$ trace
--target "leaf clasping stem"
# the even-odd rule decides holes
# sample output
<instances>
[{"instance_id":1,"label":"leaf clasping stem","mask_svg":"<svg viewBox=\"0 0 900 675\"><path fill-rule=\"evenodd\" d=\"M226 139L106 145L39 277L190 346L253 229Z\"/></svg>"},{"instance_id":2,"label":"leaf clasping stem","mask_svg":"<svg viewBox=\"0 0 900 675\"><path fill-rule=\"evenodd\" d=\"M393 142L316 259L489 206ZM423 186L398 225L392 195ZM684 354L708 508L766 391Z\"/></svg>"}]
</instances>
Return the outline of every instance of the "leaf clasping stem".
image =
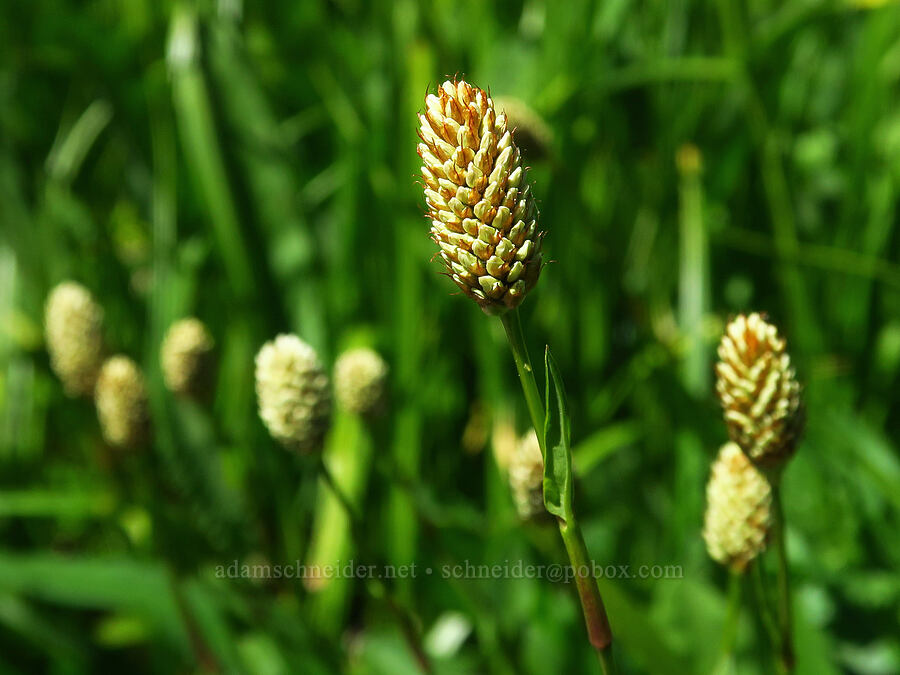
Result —
<instances>
[{"instance_id":1,"label":"leaf clasping stem","mask_svg":"<svg viewBox=\"0 0 900 675\"><path fill-rule=\"evenodd\" d=\"M557 518L559 528L571 565L583 612L590 643L595 648L604 675L614 675L617 671L612 653L612 634L609 622L593 570L580 526L572 511L564 518ZM504 314L500 318L505 330L515 363L531 420L538 439L542 455L546 459L548 451L543 431L545 426L545 409L543 399L537 385L532 364L527 350L518 310L514 309Z\"/></svg>"}]
</instances>

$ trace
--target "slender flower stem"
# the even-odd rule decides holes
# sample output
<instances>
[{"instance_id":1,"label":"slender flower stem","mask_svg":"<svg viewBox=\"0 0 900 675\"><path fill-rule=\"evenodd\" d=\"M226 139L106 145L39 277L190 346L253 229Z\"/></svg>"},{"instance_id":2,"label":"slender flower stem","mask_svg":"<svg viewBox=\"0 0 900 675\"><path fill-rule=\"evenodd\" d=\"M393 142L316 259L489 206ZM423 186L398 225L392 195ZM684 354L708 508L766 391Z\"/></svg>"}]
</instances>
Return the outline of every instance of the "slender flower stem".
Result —
<instances>
[{"instance_id":1,"label":"slender flower stem","mask_svg":"<svg viewBox=\"0 0 900 675\"><path fill-rule=\"evenodd\" d=\"M606 675L617 672L612 653L612 633L596 580L593 575L593 569L580 526L573 515L568 520L558 519L558 525L569 558L582 607L589 639L597 653L602 672ZM514 359L531 419L544 457L547 451L543 434L545 413L543 401L537 385L525 342L518 310L512 310L501 317Z\"/></svg>"},{"instance_id":2,"label":"slender flower stem","mask_svg":"<svg viewBox=\"0 0 900 675\"><path fill-rule=\"evenodd\" d=\"M385 602L398 624L410 650L422 672L429 674L434 672L432 666L423 646L420 632L411 610L400 603L388 587L376 576L369 580L370 585L366 586L372 596ZM371 563L374 559L369 557L365 545L363 523L351 501L337 483L324 461L320 457L319 464L319 472L326 484L345 510L348 518L352 538L361 556Z\"/></svg>"},{"instance_id":3,"label":"slender flower stem","mask_svg":"<svg viewBox=\"0 0 900 675\"><path fill-rule=\"evenodd\" d=\"M166 574L171 594L188 639L190 648L200 672L209 673L219 673L221 669L214 654L206 643L192 615L180 584L179 574L172 564L168 564ZM151 517L156 518L156 510L138 495L138 486L145 475L157 475L149 467L146 457L141 455L136 457L127 457L115 456L110 460L113 476L122 489L125 502L147 507L151 512ZM161 552L170 561L172 556L164 548Z\"/></svg>"},{"instance_id":4,"label":"slender flower stem","mask_svg":"<svg viewBox=\"0 0 900 675\"><path fill-rule=\"evenodd\" d=\"M217 662L216 658L204 641L196 622L192 615L179 580L177 571L169 564L167 574L173 598L184 625L194 657L201 673L218 673L222 670Z\"/></svg>"},{"instance_id":5,"label":"slender flower stem","mask_svg":"<svg viewBox=\"0 0 900 675\"><path fill-rule=\"evenodd\" d=\"M792 634L792 614L789 573L787 558L785 535L785 521L780 486L776 484L773 487L773 501L775 521L773 546L777 557L777 573L778 613L781 639L780 644L780 659L785 672L794 672L794 660Z\"/></svg>"},{"instance_id":6,"label":"slender flower stem","mask_svg":"<svg viewBox=\"0 0 900 675\"><path fill-rule=\"evenodd\" d=\"M582 607L589 640L596 650L603 674L607 675L617 672L612 652L612 633L596 580L593 575L593 569L579 525L573 518L566 521L558 519L559 528L568 554Z\"/></svg>"},{"instance_id":7,"label":"slender flower stem","mask_svg":"<svg viewBox=\"0 0 900 675\"><path fill-rule=\"evenodd\" d=\"M763 572L760 558L751 563L751 570L758 614L768 635L770 641L774 649L781 653L781 637L777 623L770 607L766 583L763 577ZM777 669L780 675L786 675L787 671L781 658L776 658Z\"/></svg>"},{"instance_id":8,"label":"slender flower stem","mask_svg":"<svg viewBox=\"0 0 900 675\"><path fill-rule=\"evenodd\" d=\"M542 454L546 455L543 434L545 412L542 397L536 382L531 362L525 342L518 309L505 313L501 318L512 352L531 419L541 448Z\"/></svg>"},{"instance_id":9,"label":"slender flower stem","mask_svg":"<svg viewBox=\"0 0 900 675\"><path fill-rule=\"evenodd\" d=\"M715 672L727 672L726 667L732 656L736 637L741 604L741 589L743 578L742 573L731 570L729 575L728 598L727 610L722 634L719 666Z\"/></svg>"}]
</instances>

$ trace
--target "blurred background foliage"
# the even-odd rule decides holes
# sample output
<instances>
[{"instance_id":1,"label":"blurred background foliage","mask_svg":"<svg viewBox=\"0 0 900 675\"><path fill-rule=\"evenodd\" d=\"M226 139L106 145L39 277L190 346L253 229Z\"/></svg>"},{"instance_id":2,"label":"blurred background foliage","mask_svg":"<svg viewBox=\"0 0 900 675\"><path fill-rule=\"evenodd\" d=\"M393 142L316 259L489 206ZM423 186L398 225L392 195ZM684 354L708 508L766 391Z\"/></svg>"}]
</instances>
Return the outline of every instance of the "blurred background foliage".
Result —
<instances>
[{"instance_id":1,"label":"blurred background foliage","mask_svg":"<svg viewBox=\"0 0 900 675\"><path fill-rule=\"evenodd\" d=\"M727 317L744 310L765 311L782 328L806 389L808 432L784 479L800 673L900 673L900 395L900 273L897 206L900 193L900 8L877 0L708 2L412 0L178 3L143 0L6 0L0 11L0 668L5 672L133 672L402 673L416 670L383 603L352 581L340 581L329 595L289 580L217 579L214 567L234 561L293 563L316 550L353 556L350 543L325 539L345 532L312 468L271 442L256 415L253 354L277 332L297 332L330 363L349 345L374 345L391 365L389 413L373 424L339 413L327 451L363 510L368 544L394 563L417 562L419 577L395 582L395 590L417 614L440 673L593 672L573 589L534 579L466 580L420 574L443 564L564 561L553 526L519 523L494 455L526 428L524 407L500 324L454 293L433 257L417 175L415 115L428 88L455 74L528 104L547 126L524 148L539 201L548 266L522 311L533 355L550 343L566 379L573 410L577 496L590 552L603 564L682 565L683 579L601 581L625 672L705 673L717 663L727 575L707 558L699 532L709 463L726 435L711 388L715 345ZM144 365L149 382L156 440L144 452L122 456L103 445L91 403L66 399L43 350L42 307L50 287L69 277L88 286L106 310L106 340ZM217 342L218 385L207 402L176 401L163 389L157 349L169 323L191 313L206 321ZM768 649L750 610L741 616L736 661L739 673L771 673Z\"/></svg>"}]
</instances>

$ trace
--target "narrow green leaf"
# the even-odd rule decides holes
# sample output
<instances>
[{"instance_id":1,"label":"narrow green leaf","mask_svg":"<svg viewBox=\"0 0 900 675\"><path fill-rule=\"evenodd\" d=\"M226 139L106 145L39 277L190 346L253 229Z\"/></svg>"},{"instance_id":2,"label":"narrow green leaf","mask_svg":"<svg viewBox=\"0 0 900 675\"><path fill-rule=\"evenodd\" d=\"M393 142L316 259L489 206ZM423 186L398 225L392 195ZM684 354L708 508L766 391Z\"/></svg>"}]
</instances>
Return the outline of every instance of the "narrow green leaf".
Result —
<instances>
[{"instance_id":1,"label":"narrow green leaf","mask_svg":"<svg viewBox=\"0 0 900 675\"><path fill-rule=\"evenodd\" d=\"M570 425L567 400L563 383L557 366L548 346L545 350L545 417L543 433L545 447L543 489L545 507L552 514L564 520L570 519L572 512L572 465L570 443ZM551 381L553 385L553 396L551 399ZM556 406L551 405L555 397Z\"/></svg>"},{"instance_id":2,"label":"narrow green leaf","mask_svg":"<svg viewBox=\"0 0 900 675\"><path fill-rule=\"evenodd\" d=\"M109 515L115 506L114 497L109 493L97 491L56 492L48 489L35 489L18 491L0 492L0 518L18 517L80 518Z\"/></svg>"},{"instance_id":3,"label":"narrow green leaf","mask_svg":"<svg viewBox=\"0 0 900 675\"><path fill-rule=\"evenodd\" d=\"M177 605L171 591L164 566L158 563L142 562L122 557L82 557L43 552L26 554L0 551L0 592L59 605L83 609L111 610L146 619L158 633L180 649L184 654L188 653L189 643L181 622Z\"/></svg>"},{"instance_id":4,"label":"narrow green leaf","mask_svg":"<svg viewBox=\"0 0 900 675\"><path fill-rule=\"evenodd\" d=\"M635 443L644 435L644 431L636 421L629 420L608 425L587 437L573 448L573 470L578 477L583 478L601 463L614 453Z\"/></svg>"},{"instance_id":5,"label":"narrow green leaf","mask_svg":"<svg viewBox=\"0 0 900 675\"><path fill-rule=\"evenodd\" d=\"M46 161L46 170L51 177L63 183L69 183L74 179L93 145L101 133L112 119L113 111L111 104L104 100L99 99L92 102L67 132L58 136Z\"/></svg>"},{"instance_id":6,"label":"narrow green leaf","mask_svg":"<svg viewBox=\"0 0 900 675\"><path fill-rule=\"evenodd\" d=\"M219 141L214 112L204 73L199 61L200 42L198 21L195 11L187 5L179 5L172 16L168 48L172 93L178 127L186 161L195 179L197 188L208 213L213 235L219 245L220 253L234 293L240 300L247 300L256 293L253 268L232 187L229 182L222 150Z\"/></svg>"},{"instance_id":7,"label":"narrow green leaf","mask_svg":"<svg viewBox=\"0 0 900 675\"><path fill-rule=\"evenodd\" d=\"M35 607L24 599L13 594L0 593L0 625L6 631L11 631L21 641L44 647L52 658L71 666L76 663L83 666L86 654L86 650L63 625L45 608ZM76 667L72 672L78 672Z\"/></svg>"},{"instance_id":8,"label":"narrow green leaf","mask_svg":"<svg viewBox=\"0 0 900 675\"><path fill-rule=\"evenodd\" d=\"M186 603L192 619L199 635L226 672L240 672L240 659L236 643L236 638L229 625L220 595L214 591L201 579L190 579L182 582Z\"/></svg>"}]
</instances>

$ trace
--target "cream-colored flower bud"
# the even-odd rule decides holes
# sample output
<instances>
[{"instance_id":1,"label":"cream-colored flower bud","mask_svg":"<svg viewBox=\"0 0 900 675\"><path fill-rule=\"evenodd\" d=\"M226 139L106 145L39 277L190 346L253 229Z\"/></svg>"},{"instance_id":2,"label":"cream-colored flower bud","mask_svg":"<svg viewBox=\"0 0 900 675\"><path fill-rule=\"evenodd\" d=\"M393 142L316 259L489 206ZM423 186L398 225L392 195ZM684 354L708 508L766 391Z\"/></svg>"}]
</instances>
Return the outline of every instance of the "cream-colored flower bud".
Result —
<instances>
[{"instance_id":1,"label":"cream-colored flower bud","mask_svg":"<svg viewBox=\"0 0 900 675\"><path fill-rule=\"evenodd\" d=\"M771 525L771 509L772 493L769 481L735 443L727 443L721 449L712 467L707 489L707 504L703 533L709 555L715 560L740 572L765 548Z\"/></svg>"},{"instance_id":2,"label":"cream-colored flower bud","mask_svg":"<svg viewBox=\"0 0 900 675\"><path fill-rule=\"evenodd\" d=\"M767 467L777 467L793 454L803 425L800 389L784 340L779 337L777 329L758 313L739 315L727 327L718 349L720 361L717 365L717 392L720 399L731 439L739 445L755 463Z\"/></svg>"},{"instance_id":3,"label":"cream-colored flower bud","mask_svg":"<svg viewBox=\"0 0 900 675\"><path fill-rule=\"evenodd\" d=\"M508 477L515 504L520 517L524 519L533 518L545 512L543 500L543 460L536 432L532 430L521 438L509 465Z\"/></svg>"},{"instance_id":4,"label":"cream-colored flower bud","mask_svg":"<svg viewBox=\"0 0 900 675\"><path fill-rule=\"evenodd\" d=\"M103 359L103 340L102 333L103 311L86 288L75 282L67 281L56 286L48 296L45 307L45 320L46 342L52 368L61 381L67 394L71 396L91 396Z\"/></svg>"},{"instance_id":5,"label":"cream-colored flower bud","mask_svg":"<svg viewBox=\"0 0 900 675\"><path fill-rule=\"evenodd\" d=\"M330 421L331 401L328 378L314 349L295 335L283 334L262 346L256 358L256 388L260 416L272 436L286 447L302 452L314 452L320 450Z\"/></svg>"},{"instance_id":6,"label":"cream-colored flower bud","mask_svg":"<svg viewBox=\"0 0 900 675\"><path fill-rule=\"evenodd\" d=\"M500 314L518 306L537 281L541 268L541 234L537 229L537 210L520 152L514 141L505 113L496 111L493 101L486 92L463 81L445 81L434 95L428 94L420 120L418 152L424 162L421 171L433 238L440 248L440 255L451 278L464 293L475 300L487 314Z\"/></svg>"},{"instance_id":7,"label":"cream-colored flower bud","mask_svg":"<svg viewBox=\"0 0 900 675\"><path fill-rule=\"evenodd\" d=\"M386 391L386 380L389 367L378 353L368 348L357 348L343 353L337 360L334 367L334 384L336 397L340 405L348 411L362 415L371 415L377 413L383 407Z\"/></svg>"},{"instance_id":8,"label":"cream-colored flower bud","mask_svg":"<svg viewBox=\"0 0 900 675\"><path fill-rule=\"evenodd\" d=\"M209 383L214 342L205 325L198 319L192 317L179 320L171 325L164 338L160 353L161 366L166 386L169 390L177 394L196 394L201 392Z\"/></svg>"},{"instance_id":9,"label":"cream-colored flower bud","mask_svg":"<svg viewBox=\"0 0 900 675\"><path fill-rule=\"evenodd\" d=\"M95 402L103 436L109 444L120 447L134 447L146 440L149 430L149 405L144 378L137 364L131 359L122 355L116 355L106 360L102 367L97 381L95 393Z\"/></svg>"}]
</instances>

